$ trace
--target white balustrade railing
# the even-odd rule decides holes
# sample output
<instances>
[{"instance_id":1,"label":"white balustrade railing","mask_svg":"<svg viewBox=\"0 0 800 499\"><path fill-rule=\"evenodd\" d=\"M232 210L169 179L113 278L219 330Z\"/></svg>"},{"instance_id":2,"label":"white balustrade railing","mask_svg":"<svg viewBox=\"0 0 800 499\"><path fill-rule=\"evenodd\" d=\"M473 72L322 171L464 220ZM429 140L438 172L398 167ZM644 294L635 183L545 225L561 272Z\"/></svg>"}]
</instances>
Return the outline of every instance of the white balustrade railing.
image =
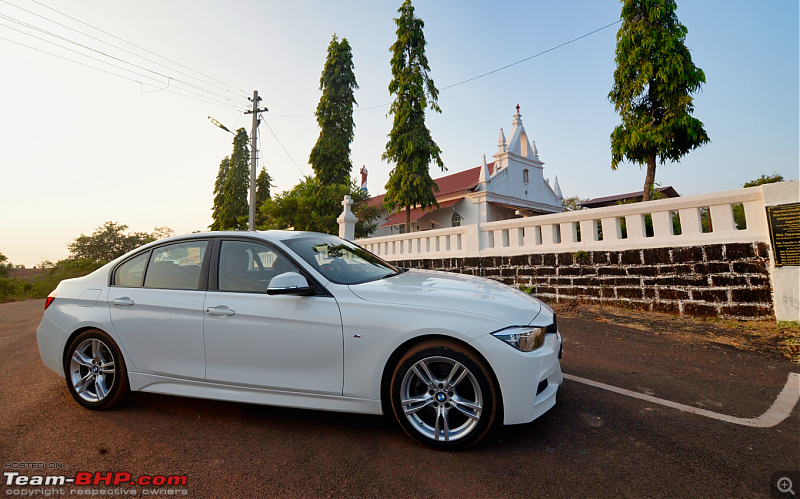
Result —
<instances>
[{"instance_id":1,"label":"white balustrade railing","mask_svg":"<svg viewBox=\"0 0 800 499\"><path fill-rule=\"evenodd\" d=\"M747 188L708 194L697 195L515 219L479 224L363 239L355 241L370 251L388 260L505 255L532 253L571 252L582 250L616 250L741 242L760 242L769 240L762 190L758 188ZM734 219L734 206L739 204L743 206L747 228L737 229ZM652 233L648 235L646 219L648 215L652 220ZM679 218L680 234L675 233L673 220ZM706 226L712 228L704 232L703 217L707 217Z\"/></svg>"}]
</instances>

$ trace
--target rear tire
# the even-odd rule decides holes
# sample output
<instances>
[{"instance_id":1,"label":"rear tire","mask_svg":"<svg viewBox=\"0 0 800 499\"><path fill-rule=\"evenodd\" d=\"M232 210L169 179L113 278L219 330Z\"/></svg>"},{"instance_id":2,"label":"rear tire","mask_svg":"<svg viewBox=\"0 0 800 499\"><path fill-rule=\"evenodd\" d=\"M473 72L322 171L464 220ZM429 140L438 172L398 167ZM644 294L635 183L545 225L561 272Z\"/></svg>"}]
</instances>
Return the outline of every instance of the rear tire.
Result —
<instances>
[{"instance_id":1,"label":"rear tire","mask_svg":"<svg viewBox=\"0 0 800 499\"><path fill-rule=\"evenodd\" d=\"M460 450L475 444L489 432L500 411L501 403L499 389L492 372L483 360L468 348L454 341L440 340L429 340L414 346L400 358L392 376L390 387L391 406L397 420L408 435L424 445L441 450Z\"/></svg>"},{"instance_id":2,"label":"rear tire","mask_svg":"<svg viewBox=\"0 0 800 499\"><path fill-rule=\"evenodd\" d=\"M83 407L94 410L106 409L124 400L130 392L126 366L120 350L111 337L103 331L92 329L79 334L70 344L67 350L64 367L65 376L68 388L74 399Z\"/></svg>"}]
</instances>

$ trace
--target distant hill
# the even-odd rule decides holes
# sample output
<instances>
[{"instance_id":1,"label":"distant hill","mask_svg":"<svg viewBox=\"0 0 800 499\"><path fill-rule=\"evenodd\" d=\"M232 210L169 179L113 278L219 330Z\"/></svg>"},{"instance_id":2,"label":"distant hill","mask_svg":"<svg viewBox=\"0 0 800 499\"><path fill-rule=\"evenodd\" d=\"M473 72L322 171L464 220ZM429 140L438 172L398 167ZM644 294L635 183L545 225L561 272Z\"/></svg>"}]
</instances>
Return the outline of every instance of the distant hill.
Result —
<instances>
[{"instance_id":1,"label":"distant hill","mask_svg":"<svg viewBox=\"0 0 800 499\"><path fill-rule=\"evenodd\" d=\"M37 277L44 276L48 272L44 269L30 269L26 268L24 269L14 269L10 271L9 276L11 278L15 278L29 282L33 282Z\"/></svg>"}]
</instances>

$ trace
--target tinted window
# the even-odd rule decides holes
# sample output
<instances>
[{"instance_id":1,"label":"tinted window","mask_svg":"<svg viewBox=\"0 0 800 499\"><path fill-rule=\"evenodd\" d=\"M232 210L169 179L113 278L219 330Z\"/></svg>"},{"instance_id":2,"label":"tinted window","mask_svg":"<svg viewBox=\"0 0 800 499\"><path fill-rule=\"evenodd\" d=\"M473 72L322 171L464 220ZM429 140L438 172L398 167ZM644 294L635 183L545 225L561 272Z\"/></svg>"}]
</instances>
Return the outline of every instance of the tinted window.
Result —
<instances>
[{"instance_id":1,"label":"tinted window","mask_svg":"<svg viewBox=\"0 0 800 499\"><path fill-rule=\"evenodd\" d=\"M151 252L148 251L125 262L117 268L115 273L114 282L116 286L133 287L142 287L142 279L144 272L145 265Z\"/></svg>"},{"instance_id":2,"label":"tinted window","mask_svg":"<svg viewBox=\"0 0 800 499\"><path fill-rule=\"evenodd\" d=\"M201 268L208 241L188 241L160 247L153 250L151 260L147 268L144 287L150 288L194 290L198 289Z\"/></svg>"},{"instance_id":3,"label":"tinted window","mask_svg":"<svg viewBox=\"0 0 800 499\"><path fill-rule=\"evenodd\" d=\"M251 292L265 292L272 278L286 272L299 272L296 266L285 257L264 245L249 242L235 241L223 241L221 245L219 267L219 290L228 291Z\"/></svg>"},{"instance_id":4,"label":"tinted window","mask_svg":"<svg viewBox=\"0 0 800 499\"><path fill-rule=\"evenodd\" d=\"M301 238L283 240L282 242L331 281L338 284L356 284L398 274L398 270L386 262L366 250L335 236L314 236Z\"/></svg>"}]
</instances>

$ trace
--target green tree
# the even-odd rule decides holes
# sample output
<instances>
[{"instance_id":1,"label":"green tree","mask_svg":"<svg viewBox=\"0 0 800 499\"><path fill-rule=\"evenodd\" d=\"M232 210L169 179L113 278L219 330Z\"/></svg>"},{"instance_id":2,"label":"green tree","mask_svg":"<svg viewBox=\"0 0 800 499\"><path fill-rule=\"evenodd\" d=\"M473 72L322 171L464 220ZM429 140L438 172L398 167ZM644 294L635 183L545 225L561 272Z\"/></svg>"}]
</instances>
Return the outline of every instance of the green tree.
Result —
<instances>
[{"instance_id":1,"label":"green tree","mask_svg":"<svg viewBox=\"0 0 800 499\"><path fill-rule=\"evenodd\" d=\"M14 268L13 263L9 262L7 257L4 254L0 253L0 278L8 276L10 271Z\"/></svg>"},{"instance_id":2,"label":"green tree","mask_svg":"<svg viewBox=\"0 0 800 499\"><path fill-rule=\"evenodd\" d=\"M744 188L755 187L762 185L784 181L784 177L779 173L775 173L772 175L763 174L758 178L742 184ZM737 229L741 230L746 229L746 219L743 204L739 204L733 205L733 211L734 219Z\"/></svg>"},{"instance_id":3,"label":"green tree","mask_svg":"<svg viewBox=\"0 0 800 499\"><path fill-rule=\"evenodd\" d=\"M679 22L675 12L677 7L674 0L622 0L621 27L617 34L615 81L609 97L622 121L611 134L612 167L615 171L621 161L647 165L643 202L652 199L657 159L663 164L667 161L677 161L688 152L710 142L702 123L691 115L694 109L692 94L698 91L705 82L705 74L692 61L691 54L684 42L688 30Z\"/></svg>"},{"instance_id":4,"label":"green tree","mask_svg":"<svg viewBox=\"0 0 800 499\"><path fill-rule=\"evenodd\" d=\"M155 233L137 232L125 233L129 226L108 221L98 228L89 236L82 234L71 243L67 245L70 252L70 259L105 263L115 259L143 245L158 239L165 230L172 232L168 227L157 228Z\"/></svg>"},{"instance_id":5,"label":"green tree","mask_svg":"<svg viewBox=\"0 0 800 499\"><path fill-rule=\"evenodd\" d=\"M562 198L562 206L564 207L564 211L572 211L583 210L582 203L589 199L582 199L578 196L571 196L573 197Z\"/></svg>"},{"instance_id":6,"label":"green tree","mask_svg":"<svg viewBox=\"0 0 800 499\"><path fill-rule=\"evenodd\" d=\"M779 173L775 173L772 175L767 175L763 174L758 178L743 184L744 188L754 187L766 184L775 183L784 181L784 177Z\"/></svg>"},{"instance_id":7,"label":"green tree","mask_svg":"<svg viewBox=\"0 0 800 499\"><path fill-rule=\"evenodd\" d=\"M218 225L217 230L246 230L249 212L248 197L250 168L249 164L250 156L248 143L249 139L245 128L239 128L234 138L232 155L230 157L229 164L222 192L222 203L219 210Z\"/></svg>"},{"instance_id":8,"label":"green tree","mask_svg":"<svg viewBox=\"0 0 800 499\"><path fill-rule=\"evenodd\" d=\"M317 177L322 184L349 184L352 167L350 156L351 152L350 145L353 141L355 124L353 118L353 107L356 102L353 92L359 88L353 71L354 67L351 48L346 38L340 39L334 34L328 48L327 56L321 76L319 88L322 92L315 114L320 131L319 137L310 154L309 161Z\"/></svg>"},{"instance_id":9,"label":"green tree","mask_svg":"<svg viewBox=\"0 0 800 499\"><path fill-rule=\"evenodd\" d=\"M382 159L395 163L386 186L386 194L383 201L385 206L391 210L402 206L406 211L406 232L410 232L410 211L412 206L428 207L434 205L438 208L434 192L438 192L438 186L430 176L429 165L434 161L442 170L446 170L441 157L441 150L434 141L425 123L425 111L427 107L436 112L441 112L438 103L438 91L428 73L430 69L425 53L424 22L414 15L414 9L410 0L406 0L398 10L400 16L395 19L397 40L390 49L392 55L391 60L392 78L388 89L395 97L389 112L393 117L393 125Z\"/></svg>"},{"instance_id":10,"label":"green tree","mask_svg":"<svg viewBox=\"0 0 800 499\"><path fill-rule=\"evenodd\" d=\"M228 172L230 168L230 159L227 155L221 162L219 168L217 177L214 186L214 198L212 210L212 223L209 227L210 230L215 231L222 230L221 219L222 207L224 203L224 188Z\"/></svg>"},{"instance_id":11,"label":"green tree","mask_svg":"<svg viewBox=\"0 0 800 499\"><path fill-rule=\"evenodd\" d=\"M271 196L270 189L275 186L272 183L272 177L267 173L266 169L262 167L256 180L256 206L257 208L255 215L256 220L255 221L256 227L266 224L266 219L260 209L258 208L264 204Z\"/></svg>"},{"instance_id":12,"label":"green tree","mask_svg":"<svg viewBox=\"0 0 800 499\"><path fill-rule=\"evenodd\" d=\"M358 220L355 227L355 238L366 238L377 228L377 221L380 217L380 208L368 206L369 194L361 190L354 179L349 185L335 184L322 184L316 177L308 176L290 190L269 199L259 207L265 221L258 229L288 229L314 231L338 235L339 228L336 219L343 209L341 202L345 195L350 195L354 203L352 209ZM335 216L330 215L338 210Z\"/></svg>"}]
</instances>

